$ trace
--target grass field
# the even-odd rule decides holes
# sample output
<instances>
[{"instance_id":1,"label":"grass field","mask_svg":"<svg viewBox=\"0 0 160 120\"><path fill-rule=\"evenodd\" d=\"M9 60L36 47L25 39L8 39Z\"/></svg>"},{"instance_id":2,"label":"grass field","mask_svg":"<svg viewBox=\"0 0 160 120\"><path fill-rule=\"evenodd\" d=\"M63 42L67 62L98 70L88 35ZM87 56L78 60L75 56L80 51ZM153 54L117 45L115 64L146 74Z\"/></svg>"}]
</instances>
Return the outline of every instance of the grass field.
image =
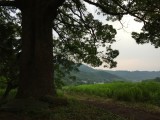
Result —
<instances>
[{"instance_id":1,"label":"grass field","mask_svg":"<svg viewBox=\"0 0 160 120\"><path fill-rule=\"evenodd\" d=\"M105 98L111 98L116 100L134 102L144 102L149 103L160 106L160 83L158 82L141 82L137 83L125 82L111 82L113 83L101 84L83 85L69 87L65 87L64 90L69 93L84 94L96 96L99 96Z\"/></svg>"}]
</instances>

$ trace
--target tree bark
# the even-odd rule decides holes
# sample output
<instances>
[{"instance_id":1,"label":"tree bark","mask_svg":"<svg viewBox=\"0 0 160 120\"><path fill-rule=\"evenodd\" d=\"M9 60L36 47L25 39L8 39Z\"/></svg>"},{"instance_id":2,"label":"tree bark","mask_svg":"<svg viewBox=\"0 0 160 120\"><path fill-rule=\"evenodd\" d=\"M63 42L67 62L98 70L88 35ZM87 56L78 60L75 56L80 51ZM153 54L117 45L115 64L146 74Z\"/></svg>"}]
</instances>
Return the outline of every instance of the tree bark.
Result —
<instances>
[{"instance_id":1,"label":"tree bark","mask_svg":"<svg viewBox=\"0 0 160 120\"><path fill-rule=\"evenodd\" d=\"M18 90L16 97L19 98L29 98L27 97L39 98L48 95L56 95L56 92L54 84L53 54L52 27L52 22L53 20L56 16L56 8L52 9L52 11L49 10L51 10L48 5L50 0L47 1L43 0L23 0L23 6L21 6L22 18L22 52L21 57L20 74L20 78Z\"/></svg>"}]
</instances>

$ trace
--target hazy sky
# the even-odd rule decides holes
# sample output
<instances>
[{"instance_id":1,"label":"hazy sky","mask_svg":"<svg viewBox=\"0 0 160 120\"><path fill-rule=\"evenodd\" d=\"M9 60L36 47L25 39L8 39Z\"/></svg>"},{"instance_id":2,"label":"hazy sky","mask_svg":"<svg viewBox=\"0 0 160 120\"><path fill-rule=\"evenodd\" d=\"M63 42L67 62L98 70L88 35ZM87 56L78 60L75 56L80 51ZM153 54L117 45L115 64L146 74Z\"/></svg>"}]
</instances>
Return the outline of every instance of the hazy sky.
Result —
<instances>
[{"instance_id":1,"label":"hazy sky","mask_svg":"<svg viewBox=\"0 0 160 120\"><path fill-rule=\"evenodd\" d=\"M116 59L116 60L118 63L117 67L112 69L113 70L129 70L133 71L138 70L155 71L159 71L160 69L160 48L156 49L153 45L149 44L138 45L135 41L131 36L131 32L134 31L140 31L143 25L142 23L138 23L134 21L133 17L127 16L125 16L122 20L121 22L124 24L125 27L123 29L119 29L123 27L122 26L120 23L120 22L108 23L113 25L114 25L114 28L116 28L118 33L117 32L116 38L117 42L115 42L112 46L112 48L119 50L120 54ZM95 12L95 8L91 6L87 6L87 8L91 11L92 11L96 18L100 19L104 22L107 22L103 16L96 16ZM108 68L104 68L102 69L106 69ZM102 68L101 66L100 68Z\"/></svg>"},{"instance_id":2,"label":"hazy sky","mask_svg":"<svg viewBox=\"0 0 160 120\"><path fill-rule=\"evenodd\" d=\"M160 48L156 49L154 46L149 43L149 44L138 45L135 41L131 36L131 32L133 31L137 31L137 32L141 30L141 28L143 25L142 23L138 23L134 21L132 17L128 16L125 16L122 21L122 23L127 27L116 31L118 32L116 36L116 40L118 41L113 44L113 48L118 49L120 53L120 54L116 59L118 63L117 68L113 69L116 70L148 70L152 71L157 70L155 71L160 70ZM117 23L113 23L116 29L121 28L121 25L118 21Z\"/></svg>"}]
</instances>

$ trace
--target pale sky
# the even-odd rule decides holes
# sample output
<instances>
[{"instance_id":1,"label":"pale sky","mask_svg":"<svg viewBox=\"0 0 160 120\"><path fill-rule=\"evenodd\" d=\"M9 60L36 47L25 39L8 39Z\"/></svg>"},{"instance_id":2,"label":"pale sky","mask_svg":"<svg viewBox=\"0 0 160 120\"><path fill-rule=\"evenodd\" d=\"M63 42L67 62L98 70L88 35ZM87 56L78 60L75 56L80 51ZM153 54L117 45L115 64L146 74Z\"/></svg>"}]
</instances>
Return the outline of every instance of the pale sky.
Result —
<instances>
[{"instance_id":1,"label":"pale sky","mask_svg":"<svg viewBox=\"0 0 160 120\"><path fill-rule=\"evenodd\" d=\"M140 43L139 46L131 36L131 32L133 31L137 31L138 33L143 25L144 24L135 22L133 18L129 16L125 16L121 22L127 27L116 31L118 32L116 36L116 38L117 42L114 43L112 47L119 50L120 54L117 58L116 60L118 63L117 68L112 69L115 70L140 70L159 71L160 69L160 48L156 49L154 46L149 43L150 44L145 44L141 45ZM121 24L117 22L118 23L113 23L113 24L116 29L120 28Z\"/></svg>"},{"instance_id":2,"label":"pale sky","mask_svg":"<svg viewBox=\"0 0 160 120\"><path fill-rule=\"evenodd\" d=\"M135 22L133 17L129 16L125 16L121 21L124 25L125 26L123 29L119 29L123 26L119 23L121 22L115 22L114 23L110 22L110 23L105 20L105 17L101 16L97 16L95 13L95 8L91 6L87 5L88 10L92 12L96 19L101 19L105 24L106 22L113 25L117 30L116 40L117 40L112 46L112 48L119 50L120 54L119 55L115 60L118 62L117 67L112 69L113 70L128 70L133 71L137 70L144 71L160 71L160 48L156 49L154 46L149 43L149 44L138 45L135 41L131 36L131 32L133 31L137 31L138 33L143 25L144 24ZM106 68L100 67L100 69L108 69Z\"/></svg>"}]
</instances>

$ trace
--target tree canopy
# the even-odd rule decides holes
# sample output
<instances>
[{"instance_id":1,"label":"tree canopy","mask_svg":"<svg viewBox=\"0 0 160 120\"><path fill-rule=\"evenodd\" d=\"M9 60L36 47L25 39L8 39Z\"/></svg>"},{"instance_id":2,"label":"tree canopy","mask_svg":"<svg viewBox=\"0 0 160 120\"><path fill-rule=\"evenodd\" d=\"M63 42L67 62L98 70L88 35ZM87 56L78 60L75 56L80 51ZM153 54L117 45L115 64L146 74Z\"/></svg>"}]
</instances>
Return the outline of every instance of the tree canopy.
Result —
<instances>
[{"instance_id":1,"label":"tree canopy","mask_svg":"<svg viewBox=\"0 0 160 120\"><path fill-rule=\"evenodd\" d=\"M153 44L156 48L160 47L160 34L159 30L160 24L160 1L158 0L152 1L154 0L144 0L141 2L139 1L138 3L138 0L135 8L139 10L138 18L140 18L139 20L137 19L139 22L143 22L144 24L143 29L142 27L142 31L141 33L137 33L133 32L132 35L134 39L135 37L136 42L142 44L151 42L149 43Z\"/></svg>"}]
</instances>

